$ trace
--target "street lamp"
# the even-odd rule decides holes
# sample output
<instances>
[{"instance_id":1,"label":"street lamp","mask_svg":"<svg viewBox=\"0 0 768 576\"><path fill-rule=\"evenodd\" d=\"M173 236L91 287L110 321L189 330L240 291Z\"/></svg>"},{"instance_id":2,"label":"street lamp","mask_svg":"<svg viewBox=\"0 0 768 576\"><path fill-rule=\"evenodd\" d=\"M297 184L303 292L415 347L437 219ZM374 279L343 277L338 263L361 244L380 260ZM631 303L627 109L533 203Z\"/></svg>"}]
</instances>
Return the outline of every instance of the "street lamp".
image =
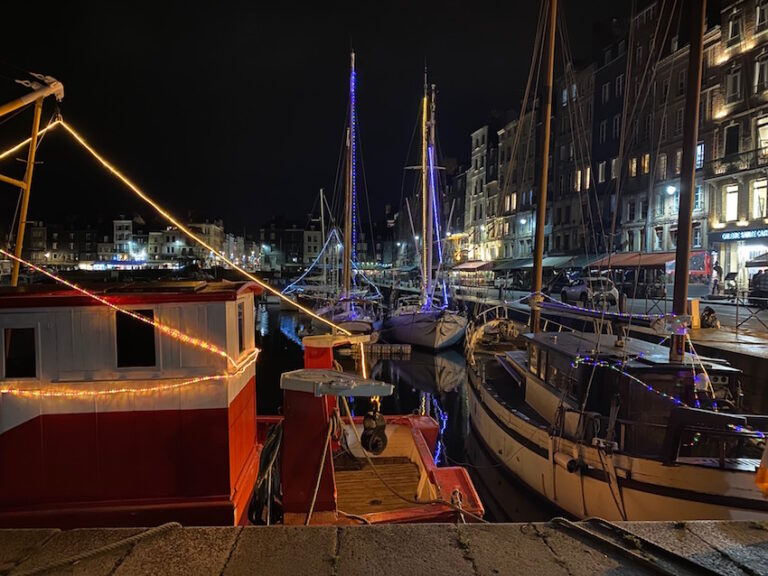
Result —
<instances>
[{"instance_id":1,"label":"street lamp","mask_svg":"<svg viewBox=\"0 0 768 576\"><path fill-rule=\"evenodd\" d=\"M670 185L666 187L666 193L671 196L672 195L674 195L676 191L676 187L672 185Z\"/></svg>"}]
</instances>

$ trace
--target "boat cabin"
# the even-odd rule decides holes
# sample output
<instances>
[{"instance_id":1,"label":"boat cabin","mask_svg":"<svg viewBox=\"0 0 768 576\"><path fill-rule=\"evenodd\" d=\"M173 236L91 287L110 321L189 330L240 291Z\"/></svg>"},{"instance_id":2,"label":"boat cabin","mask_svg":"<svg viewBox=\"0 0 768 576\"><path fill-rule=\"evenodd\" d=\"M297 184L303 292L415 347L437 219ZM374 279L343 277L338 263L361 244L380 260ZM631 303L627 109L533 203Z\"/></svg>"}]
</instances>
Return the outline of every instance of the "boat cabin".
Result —
<instances>
[{"instance_id":1,"label":"boat cabin","mask_svg":"<svg viewBox=\"0 0 768 576\"><path fill-rule=\"evenodd\" d=\"M87 288L121 312L77 291L57 285L37 285L0 289L0 470L0 526L99 526L149 525L171 520L192 524L234 524L241 521L258 467L256 436L254 293L260 290L255 283L188 281L147 282L135 283L102 283ZM152 323L141 321L131 314L140 315Z\"/></svg>"},{"instance_id":2,"label":"boat cabin","mask_svg":"<svg viewBox=\"0 0 768 576\"><path fill-rule=\"evenodd\" d=\"M561 425L564 434L575 439L615 443L616 450L672 462L682 458L715 458L717 464L742 456L754 458L758 453L752 440L761 439L767 423L765 417L740 415L739 369L705 358L696 359L688 353L682 363L669 362L669 348L640 340L624 338L623 346L616 346L617 337L609 334L540 332L526 335L527 344L526 357L528 376L525 382L525 402L551 424Z\"/></svg>"}]
</instances>

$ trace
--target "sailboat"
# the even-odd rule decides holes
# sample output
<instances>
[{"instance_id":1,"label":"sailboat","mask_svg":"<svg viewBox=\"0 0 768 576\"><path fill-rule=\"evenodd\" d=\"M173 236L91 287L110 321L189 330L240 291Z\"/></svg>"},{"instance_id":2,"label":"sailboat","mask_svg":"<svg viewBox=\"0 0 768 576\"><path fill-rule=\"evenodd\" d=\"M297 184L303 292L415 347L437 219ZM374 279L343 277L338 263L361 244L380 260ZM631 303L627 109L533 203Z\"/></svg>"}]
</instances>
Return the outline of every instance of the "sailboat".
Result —
<instances>
[{"instance_id":1,"label":"sailboat","mask_svg":"<svg viewBox=\"0 0 768 576\"><path fill-rule=\"evenodd\" d=\"M435 171L435 87L433 83L429 92L425 70L424 89L422 108L421 197L422 201L421 268L421 290L418 298L408 297L401 300L384 324L385 334L388 339L398 342L415 345L434 350L440 350L456 344L464 335L467 324L466 318L448 309L446 285L442 283L442 295L435 293L438 283L433 277L433 238L437 238L438 259L442 265L442 254L439 225Z\"/></svg>"},{"instance_id":2,"label":"sailboat","mask_svg":"<svg viewBox=\"0 0 768 576\"><path fill-rule=\"evenodd\" d=\"M559 508L579 518L594 516L615 520L768 519L768 502L755 483L768 425L768 416L743 414L738 370L723 362L700 357L686 348L688 263L690 251L692 198L694 179L705 6L705 0L696 1L688 17L692 27L689 55L686 120L684 124L680 202L673 315L640 317L611 312L584 310L558 302L536 302L540 299L544 209L546 205L547 162L543 162L537 218L531 333L515 335L524 345L498 338L483 339L484 324L472 328L470 341L479 345L470 353L470 419L477 436L498 464ZM595 326L594 334L580 331L540 332L540 312L591 319ZM548 150L556 1L550 0L548 90L544 104L544 158ZM669 347L628 338L628 324L644 324L667 336Z\"/></svg>"},{"instance_id":3,"label":"sailboat","mask_svg":"<svg viewBox=\"0 0 768 576\"><path fill-rule=\"evenodd\" d=\"M322 283L303 294L297 292L297 299L314 299L314 311L322 317L355 334L372 334L380 330L382 325L381 308L378 304L379 293L371 297L367 286L357 286L356 262L357 226L356 137L357 116L356 105L356 83L355 54L353 50L350 59L350 79L349 114L345 148L345 190L343 242L332 242L333 238L340 241L338 233L334 228L329 235L322 250ZM339 290L335 290L327 285L327 253L329 248L334 254L339 244L343 245L343 252L341 260L342 272ZM324 237L324 201L321 189L321 220ZM316 327L324 329L325 325L316 322Z\"/></svg>"}]
</instances>

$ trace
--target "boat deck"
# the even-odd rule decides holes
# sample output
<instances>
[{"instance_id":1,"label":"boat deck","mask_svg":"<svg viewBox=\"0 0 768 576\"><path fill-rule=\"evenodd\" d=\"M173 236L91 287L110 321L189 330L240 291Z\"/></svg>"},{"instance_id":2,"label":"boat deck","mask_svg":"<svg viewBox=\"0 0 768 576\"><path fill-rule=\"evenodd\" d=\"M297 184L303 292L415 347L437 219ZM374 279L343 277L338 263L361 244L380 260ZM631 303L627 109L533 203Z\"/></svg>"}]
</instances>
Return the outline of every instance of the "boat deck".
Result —
<instances>
[{"instance_id":1,"label":"boat deck","mask_svg":"<svg viewBox=\"0 0 768 576\"><path fill-rule=\"evenodd\" d=\"M398 510L410 505L395 495L383 484L367 462L357 469L336 469L336 480L338 509L349 514L361 515ZM409 498L415 498L418 491L420 475L418 466L405 457L376 458L376 469L389 485L400 494Z\"/></svg>"}]
</instances>

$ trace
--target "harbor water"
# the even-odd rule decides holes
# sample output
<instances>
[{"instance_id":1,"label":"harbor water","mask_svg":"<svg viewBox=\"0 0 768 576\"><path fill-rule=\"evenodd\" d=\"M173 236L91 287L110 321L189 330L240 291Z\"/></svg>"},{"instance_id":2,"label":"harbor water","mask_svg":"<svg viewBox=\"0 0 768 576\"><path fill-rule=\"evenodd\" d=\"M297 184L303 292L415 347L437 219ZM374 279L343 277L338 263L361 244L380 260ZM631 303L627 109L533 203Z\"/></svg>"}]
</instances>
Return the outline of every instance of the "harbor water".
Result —
<instances>
[{"instance_id":1,"label":"harbor water","mask_svg":"<svg viewBox=\"0 0 768 576\"><path fill-rule=\"evenodd\" d=\"M461 348L434 353L413 348L408 356L389 358L368 358L369 377L395 385L392 395L381 399L381 411L386 414L423 414L433 417L440 425L440 440L434 457L438 464L463 466L467 469L486 508L487 518L492 521L543 521L558 515L558 511L500 468L473 434L469 417L466 363ZM280 310L279 305L262 305L256 309L256 344L261 350L256 372L257 390L257 410L260 415L280 414L282 400L279 384L281 373L303 367L303 353L300 334L309 329L309 319L297 312ZM366 398L352 398L349 406L357 415L364 414L370 407ZM337 355L345 370L355 370L357 360L351 356Z\"/></svg>"}]
</instances>

